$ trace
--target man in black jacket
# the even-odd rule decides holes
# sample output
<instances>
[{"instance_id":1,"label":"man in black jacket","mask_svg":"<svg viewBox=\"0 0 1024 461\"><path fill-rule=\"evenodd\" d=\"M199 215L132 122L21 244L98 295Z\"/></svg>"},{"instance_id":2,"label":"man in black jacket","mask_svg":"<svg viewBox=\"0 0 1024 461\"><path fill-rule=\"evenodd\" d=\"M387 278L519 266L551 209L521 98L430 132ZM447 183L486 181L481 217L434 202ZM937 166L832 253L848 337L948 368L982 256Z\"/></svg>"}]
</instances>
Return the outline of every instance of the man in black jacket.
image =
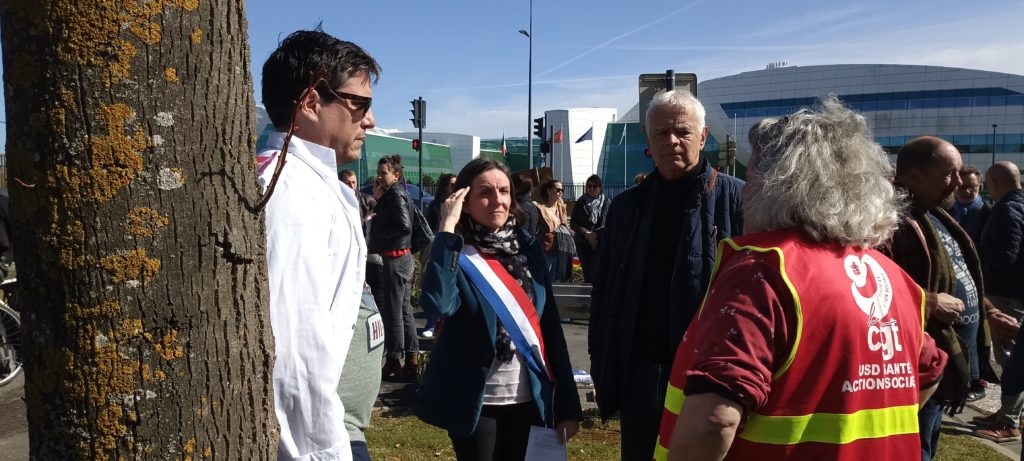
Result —
<instances>
[{"instance_id":1,"label":"man in black jacket","mask_svg":"<svg viewBox=\"0 0 1024 461\"><path fill-rule=\"evenodd\" d=\"M956 200L953 206L947 211L955 218L957 222L968 234L976 246L980 245L981 235L991 209L991 204L987 203L980 195L981 173L975 166L965 165L960 172L961 185L957 187L955 195Z\"/></svg>"},{"instance_id":2,"label":"man in black jacket","mask_svg":"<svg viewBox=\"0 0 1024 461\"><path fill-rule=\"evenodd\" d=\"M995 203L981 237L980 248L989 300L1002 312L1019 320L1024 318L1024 222L1024 191L1021 186L1019 169L1014 163L1003 161L993 165L986 173L986 186ZM1003 392L1000 409L994 414L974 418L975 422L987 428L977 430L977 435L999 442L1020 440L1019 424L1021 411L1024 407L1024 393ZM1021 362L1019 357L1014 357L1004 365L1004 376L1020 375Z\"/></svg>"},{"instance_id":3,"label":"man in black jacket","mask_svg":"<svg viewBox=\"0 0 1024 461\"><path fill-rule=\"evenodd\" d=\"M610 205L601 239L609 244L599 246L599 263L593 279L589 349L597 401L603 419L617 412L621 414L622 460L649 460L653 456L672 361L687 326L695 314L709 282L718 240L742 233L741 180L717 172L699 155L708 136L702 103L684 90L661 93L653 99L646 113L648 145L656 168L645 181L617 196Z\"/></svg>"}]
</instances>

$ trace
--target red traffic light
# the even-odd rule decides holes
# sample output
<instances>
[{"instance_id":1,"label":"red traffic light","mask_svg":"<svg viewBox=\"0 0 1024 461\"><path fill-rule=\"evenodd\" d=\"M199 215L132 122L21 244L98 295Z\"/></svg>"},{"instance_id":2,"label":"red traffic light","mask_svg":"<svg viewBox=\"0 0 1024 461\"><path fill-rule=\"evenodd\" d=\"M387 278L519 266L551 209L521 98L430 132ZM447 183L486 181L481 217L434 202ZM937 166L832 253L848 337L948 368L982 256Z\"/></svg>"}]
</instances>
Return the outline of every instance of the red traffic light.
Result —
<instances>
[{"instance_id":1,"label":"red traffic light","mask_svg":"<svg viewBox=\"0 0 1024 461\"><path fill-rule=\"evenodd\" d=\"M412 149L418 151L419 151L420 147L420 142L418 139L414 139L410 142L412 142Z\"/></svg>"}]
</instances>

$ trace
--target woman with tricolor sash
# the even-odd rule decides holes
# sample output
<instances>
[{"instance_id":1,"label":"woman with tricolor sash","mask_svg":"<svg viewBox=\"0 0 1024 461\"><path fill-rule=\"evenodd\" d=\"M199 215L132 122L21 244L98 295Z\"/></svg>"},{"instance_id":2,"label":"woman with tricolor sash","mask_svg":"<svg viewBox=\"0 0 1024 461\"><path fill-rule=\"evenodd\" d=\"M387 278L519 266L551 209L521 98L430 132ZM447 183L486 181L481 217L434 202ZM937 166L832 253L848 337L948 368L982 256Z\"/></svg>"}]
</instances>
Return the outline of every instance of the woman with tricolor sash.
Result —
<instances>
[{"instance_id":1,"label":"woman with tricolor sash","mask_svg":"<svg viewBox=\"0 0 1024 461\"><path fill-rule=\"evenodd\" d=\"M554 428L563 444L577 432L582 413L541 244L517 225L517 210L509 171L504 164L480 157L467 164L458 175L452 195L441 205L439 226L422 279L421 305L426 312L445 317L445 329L431 354L419 392L417 415L424 421L448 431L458 460L524 460L531 425Z\"/></svg>"}]
</instances>

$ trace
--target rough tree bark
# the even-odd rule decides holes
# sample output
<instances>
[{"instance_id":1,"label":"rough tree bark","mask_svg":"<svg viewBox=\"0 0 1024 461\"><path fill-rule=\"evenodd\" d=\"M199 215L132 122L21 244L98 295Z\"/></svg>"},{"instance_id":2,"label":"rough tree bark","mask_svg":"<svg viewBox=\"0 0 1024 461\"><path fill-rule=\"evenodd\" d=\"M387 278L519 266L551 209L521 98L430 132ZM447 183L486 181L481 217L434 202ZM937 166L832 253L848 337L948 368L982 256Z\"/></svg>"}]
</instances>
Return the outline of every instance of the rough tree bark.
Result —
<instances>
[{"instance_id":1,"label":"rough tree bark","mask_svg":"<svg viewBox=\"0 0 1024 461\"><path fill-rule=\"evenodd\" d=\"M251 79L243 0L3 0L0 4L8 142L7 149L20 295L27 338L26 394L32 459L271 459L276 456L277 426L273 410L271 375L273 347L268 313L263 217L251 210L259 196L253 158L255 138Z\"/></svg>"}]
</instances>

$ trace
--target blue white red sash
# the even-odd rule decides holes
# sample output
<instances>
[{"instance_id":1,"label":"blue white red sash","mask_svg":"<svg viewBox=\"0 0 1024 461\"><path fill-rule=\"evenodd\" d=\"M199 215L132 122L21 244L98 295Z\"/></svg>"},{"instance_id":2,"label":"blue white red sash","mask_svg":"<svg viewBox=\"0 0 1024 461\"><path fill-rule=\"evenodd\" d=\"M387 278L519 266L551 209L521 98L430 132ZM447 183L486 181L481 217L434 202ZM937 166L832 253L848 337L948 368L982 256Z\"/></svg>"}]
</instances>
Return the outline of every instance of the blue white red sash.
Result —
<instances>
[{"instance_id":1,"label":"blue white red sash","mask_svg":"<svg viewBox=\"0 0 1024 461\"><path fill-rule=\"evenodd\" d=\"M549 383L554 383L554 377L547 363L543 339L535 306L521 286L495 258L481 253L472 245L465 245L459 259L459 264L492 307L520 354L531 370L540 378L546 378Z\"/></svg>"}]
</instances>

